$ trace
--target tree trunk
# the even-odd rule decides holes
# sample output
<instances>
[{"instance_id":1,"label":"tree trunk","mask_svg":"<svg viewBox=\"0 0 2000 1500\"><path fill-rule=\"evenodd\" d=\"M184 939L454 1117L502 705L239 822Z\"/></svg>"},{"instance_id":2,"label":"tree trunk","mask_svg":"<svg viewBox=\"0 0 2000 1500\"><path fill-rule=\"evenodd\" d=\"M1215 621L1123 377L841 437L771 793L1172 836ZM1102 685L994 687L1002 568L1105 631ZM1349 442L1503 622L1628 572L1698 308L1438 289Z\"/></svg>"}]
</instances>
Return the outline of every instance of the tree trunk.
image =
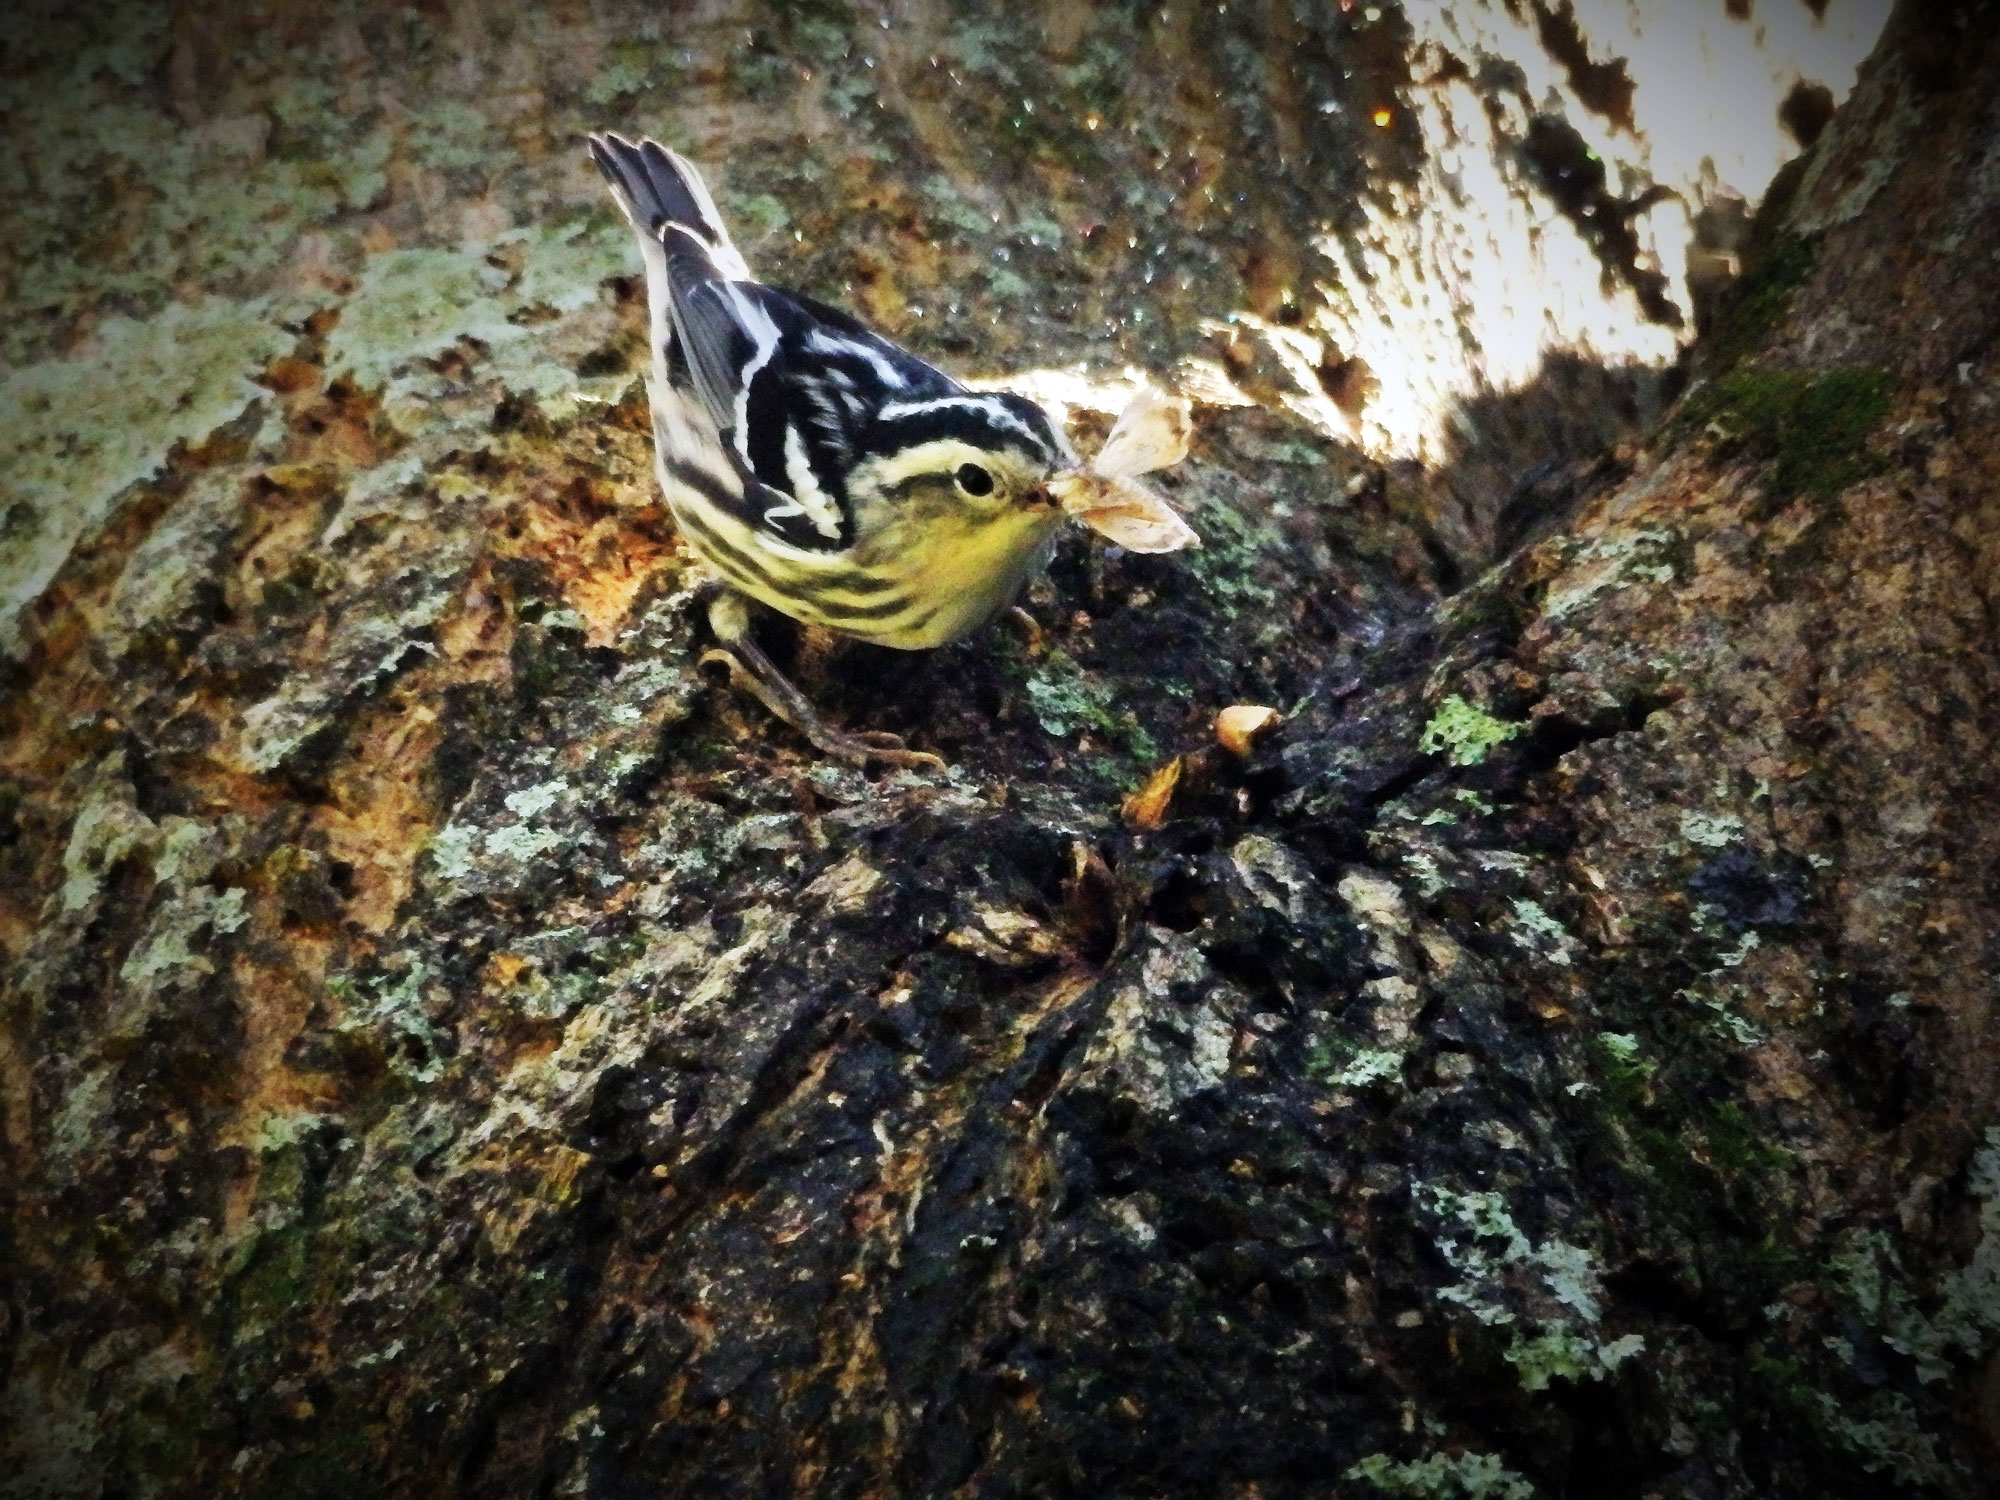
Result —
<instances>
[{"instance_id":1,"label":"tree trunk","mask_svg":"<svg viewBox=\"0 0 2000 1500\"><path fill-rule=\"evenodd\" d=\"M6 109L34 135L9 253L13 631L0 774L6 1240L0 1495L1982 1496L2000 1460L2000 1167L1994 1005L2000 954L1999 52L1992 4L1902 4L1834 121L1707 264L1743 261L1679 373L1571 353L1520 388L1449 391L1436 427L1396 416L1399 281L1363 253L1424 213L1470 216L1418 126L1437 99L1480 97L1544 240L1573 235L1642 340L1698 312L1632 229L1658 197L1611 179L1559 112L1505 124L1530 91L1488 54L1440 52L1399 8L1263 5L966 17L916 4L742 5L518 16L467 6L24 22ZM1174 558L1113 555L1073 537L1026 602L1039 624L912 656L768 631L830 717L939 751L950 775L841 769L699 672L691 571L652 484L636 253L574 149L581 128L624 126L707 150L750 257L960 369L1173 364L1198 398L1196 456L1164 482L1207 543ZM1534 7L1544 61L1609 120L1636 97L1564 8ZM1285 709L1284 725L1237 756L1208 727L1233 702ZM1170 795L1120 800L1177 756Z\"/></svg>"}]
</instances>

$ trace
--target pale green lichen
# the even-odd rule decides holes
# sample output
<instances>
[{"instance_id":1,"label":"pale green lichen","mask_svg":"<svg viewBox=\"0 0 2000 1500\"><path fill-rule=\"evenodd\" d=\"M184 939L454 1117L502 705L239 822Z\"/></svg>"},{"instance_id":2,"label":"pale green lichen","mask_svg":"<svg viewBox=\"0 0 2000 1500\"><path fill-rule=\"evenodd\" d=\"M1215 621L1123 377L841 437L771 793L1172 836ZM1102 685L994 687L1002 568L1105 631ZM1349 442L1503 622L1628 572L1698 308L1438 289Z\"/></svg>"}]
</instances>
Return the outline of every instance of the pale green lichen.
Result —
<instances>
[{"instance_id":1,"label":"pale green lichen","mask_svg":"<svg viewBox=\"0 0 2000 1500\"><path fill-rule=\"evenodd\" d=\"M1370 1484L1383 1494L1420 1500L1534 1500L1536 1490L1530 1481L1508 1468L1494 1455L1477 1453L1456 1454L1435 1453L1422 1460L1398 1463L1383 1452L1367 1456L1348 1469L1344 1477Z\"/></svg>"},{"instance_id":2,"label":"pale green lichen","mask_svg":"<svg viewBox=\"0 0 2000 1500\"><path fill-rule=\"evenodd\" d=\"M1895 180L1913 145L1924 141L1923 115L1908 67L1897 60L1863 72L1847 107L1837 114L1818 150L1807 153L1805 167L1792 198L1791 228L1802 234L1814 234L1857 217L1883 187ZM1823 209L1811 206L1820 196L1821 179L1830 170L1841 190ZM1850 130L1866 130L1870 149L1859 154L1839 149Z\"/></svg>"},{"instance_id":3,"label":"pale green lichen","mask_svg":"<svg viewBox=\"0 0 2000 1500\"><path fill-rule=\"evenodd\" d=\"M1662 584L1672 581L1676 570L1666 554L1680 541L1674 533L1661 529L1645 529L1598 538L1583 545L1576 553L1560 587L1552 587L1543 604L1544 618L1558 623L1582 611L1603 594L1633 580Z\"/></svg>"},{"instance_id":4,"label":"pale green lichen","mask_svg":"<svg viewBox=\"0 0 2000 1500\"><path fill-rule=\"evenodd\" d=\"M620 37L609 44L593 70L591 81L584 90L585 101L594 106L612 105L630 97L660 92L671 86L684 71L679 63L676 49L660 46L655 38Z\"/></svg>"},{"instance_id":5,"label":"pale green lichen","mask_svg":"<svg viewBox=\"0 0 2000 1500\"><path fill-rule=\"evenodd\" d=\"M1594 1258L1589 1251L1561 1240L1550 1240L1537 1247L1533 1256L1552 1295L1590 1322L1596 1322L1601 1317L1600 1290Z\"/></svg>"},{"instance_id":6,"label":"pale green lichen","mask_svg":"<svg viewBox=\"0 0 2000 1500\"><path fill-rule=\"evenodd\" d=\"M567 843L572 836L540 820L575 793L575 788L564 779L554 778L516 789L503 798L504 807L519 821L484 830L458 822L449 823L432 837L429 848L434 872L444 880L456 883L479 878L486 861L497 860L524 866Z\"/></svg>"},{"instance_id":7,"label":"pale green lichen","mask_svg":"<svg viewBox=\"0 0 2000 1500\"><path fill-rule=\"evenodd\" d=\"M308 1138L337 1117L311 1112L273 1113L264 1117L254 1142L254 1147L258 1155L274 1154L285 1150Z\"/></svg>"},{"instance_id":8,"label":"pale green lichen","mask_svg":"<svg viewBox=\"0 0 2000 1500\"><path fill-rule=\"evenodd\" d=\"M233 886L219 893L207 886L197 886L163 903L155 912L144 933L127 956L118 974L122 989L109 1030L118 1035L136 1035L150 1019L158 997L171 986L215 972L204 934L218 936L233 932L249 921L245 889Z\"/></svg>"},{"instance_id":9,"label":"pale green lichen","mask_svg":"<svg viewBox=\"0 0 2000 1500\"><path fill-rule=\"evenodd\" d=\"M1492 750L1522 733L1526 725L1500 720L1456 693L1445 698L1425 726L1419 740L1419 749L1426 754L1443 753L1452 766L1469 767L1482 764Z\"/></svg>"},{"instance_id":10,"label":"pale green lichen","mask_svg":"<svg viewBox=\"0 0 2000 1500\"><path fill-rule=\"evenodd\" d=\"M556 804L570 789L562 780L552 780L514 791L504 798L505 807L523 819L535 818Z\"/></svg>"},{"instance_id":11,"label":"pale green lichen","mask_svg":"<svg viewBox=\"0 0 2000 1500\"><path fill-rule=\"evenodd\" d=\"M517 980L509 994L510 1005L532 1019L563 1019L593 1001L607 986L617 982L587 961L592 955L592 939L589 929L572 924L536 932L513 943L512 951L533 963Z\"/></svg>"},{"instance_id":12,"label":"pale green lichen","mask_svg":"<svg viewBox=\"0 0 2000 1500\"><path fill-rule=\"evenodd\" d=\"M1970 1173L1970 1192L1981 1204L1979 1222L1982 1236L1968 1264L1948 1278L1942 1307L1934 1322L1950 1340L1970 1352L1983 1347L1987 1339L2000 1334L2000 1127L1989 1127L1985 1133L1985 1147L1974 1156Z\"/></svg>"},{"instance_id":13,"label":"pale green lichen","mask_svg":"<svg viewBox=\"0 0 2000 1500\"><path fill-rule=\"evenodd\" d=\"M102 1120L116 1102L118 1072L111 1065L94 1068L69 1083L49 1129L52 1154L58 1158L70 1158L82 1154L102 1141Z\"/></svg>"},{"instance_id":14,"label":"pale green lichen","mask_svg":"<svg viewBox=\"0 0 2000 1500\"><path fill-rule=\"evenodd\" d=\"M369 259L327 343L328 368L348 375L365 389L382 391L385 410L402 430L411 433L450 419L449 382L428 361L462 340L476 340L478 367L510 390L534 398L551 416L567 415L566 399L614 400L630 378L626 374L581 378L571 358L551 357L563 329L561 319L593 303L603 279L635 268L637 251L627 230L605 218L502 232L490 244L468 248L409 248L389 251Z\"/></svg>"},{"instance_id":15,"label":"pale green lichen","mask_svg":"<svg viewBox=\"0 0 2000 1500\"><path fill-rule=\"evenodd\" d=\"M564 841L563 835L553 830L522 825L514 825L490 831L485 837L484 846L489 855L526 863L561 846Z\"/></svg>"},{"instance_id":16,"label":"pale green lichen","mask_svg":"<svg viewBox=\"0 0 2000 1500\"><path fill-rule=\"evenodd\" d=\"M1754 930L1745 930L1739 937L1736 947L1718 955L1717 962L1722 968L1732 968L1741 966L1752 952L1762 946L1762 937Z\"/></svg>"},{"instance_id":17,"label":"pale green lichen","mask_svg":"<svg viewBox=\"0 0 2000 1500\"><path fill-rule=\"evenodd\" d=\"M85 909L100 893L105 877L119 864L129 858L156 854L162 837L157 826L135 807L133 787L124 773L124 752L116 751L100 764L96 786L77 814L63 858L62 910L67 913Z\"/></svg>"},{"instance_id":18,"label":"pale green lichen","mask_svg":"<svg viewBox=\"0 0 2000 1500\"><path fill-rule=\"evenodd\" d=\"M154 866L155 879L165 884L184 885L206 879L221 858L222 838L215 826L205 821L170 815L164 821L165 837Z\"/></svg>"},{"instance_id":19,"label":"pale green lichen","mask_svg":"<svg viewBox=\"0 0 2000 1500\"><path fill-rule=\"evenodd\" d=\"M422 575L406 574L403 581L422 585L416 597L393 615L356 611L343 618L325 650L337 667L331 671L298 674L288 679L273 696L243 710L242 756L246 765L259 772L274 770L310 743L354 695L374 691L417 657L436 654L426 635L457 596L450 552L440 548ZM469 549L469 538L459 544Z\"/></svg>"},{"instance_id":20,"label":"pale green lichen","mask_svg":"<svg viewBox=\"0 0 2000 1500\"><path fill-rule=\"evenodd\" d=\"M433 866L439 876L449 881L463 880L474 872L474 850L480 839L479 830L460 824L451 824L438 831L431 841L430 850Z\"/></svg>"},{"instance_id":21,"label":"pale green lichen","mask_svg":"<svg viewBox=\"0 0 2000 1500\"><path fill-rule=\"evenodd\" d=\"M545 610L538 621L546 630L564 629L582 633L588 631L588 622L581 612L566 606L562 606Z\"/></svg>"},{"instance_id":22,"label":"pale green lichen","mask_svg":"<svg viewBox=\"0 0 2000 1500\"><path fill-rule=\"evenodd\" d=\"M1980 1238L1965 1265L1945 1275L1937 1286L1933 1311L1926 1312L1908 1278L1894 1238L1878 1230L1852 1231L1832 1263L1861 1322L1882 1332L1885 1343L1914 1361L1919 1379L1933 1385L1953 1377L1952 1354L1977 1360L2000 1333L2000 1126L1987 1129L1984 1146L1974 1155L1969 1172L1969 1192L1979 1206Z\"/></svg>"},{"instance_id":23,"label":"pale green lichen","mask_svg":"<svg viewBox=\"0 0 2000 1500\"><path fill-rule=\"evenodd\" d=\"M1965 1477L1962 1469L1938 1456L1936 1435L1922 1430L1912 1402L1899 1392L1874 1391L1857 1408L1824 1392L1813 1393L1823 1426L1856 1454L1863 1469L1870 1473L1889 1472L1900 1485L1955 1490Z\"/></svg>"},{"instance_id":24,"label":"pale green lichen","mask_svg":"<svg viewBox=\"0 0 2000 1500\"><path fill-rule=\"evenodd\" d=\"M1364 1049L1355 1053L1344 1066L1331 1073L1329 1081L1337 1086L1349 1088L1365 1088L1375 1083L1400 1081L1403 1055L1397 1051L1382 1049Z\"/></svg>"},{"instance_id":25,"label":"pale green lichen","mask_svg":"<svg viewBox=\"0 0 2000 1500\"><path fill-rule=\"evenodd\" d=\"M1526 1316L1538 1331L1516 1333L1505 1356L1517 1366L1525 1389L1539 1392L1554 1378L1602 1380L1644 1347L1643 1337L1632 1334L1605 1340L1593 1332L1602 1317L1603 1292L1597 1259L1588 1249L1554 1237L1536 1244L1517 1224L1503 1195L1488 1190L1460 1191L1431 1184L1422 1191L1437 1212L1453 1221L1436 1242L1443 1257L1464 1279L1439 1291L1439 1300L1463 1307L1486 1326L1511 1326ZM1540 1296L1520 1300L1528 1288L1524 1275L1540 1282ZM1500 1242L1493 1250L1481 1242Z\"/></svg>"},{"instance_id":26,"label":"pale green lichen","mask_svg":"<svg viewBox=\"0 0 2000 1500\"><path fill-rule=\"evenodd\" d=\"M1642 1335L1630 1334L1601 1343L1579 1334L1570 1325L1557 1325L1533 1337L1517 1334L1503 1356L1517 1368L1524 1391L1536 1392L1546 1389L1553 1379L1601 1381L1610 1375L1626 1360L1643 1351L1646 1343Z\"/></svg>"},{"instance_id":27,"label":"pale green lichen","mask_svg":"<svg viewBox=\"0 0 2000 1500\"><path fill-rule=\"evenodd\" d=\"M1692 844L1710 848L1722 848L1740 840L1744 832L1744 824L1741 818L1731 814L1709 814L1698 811L1682 812L1679 821L1679 830L1682 837Z\"/></svg>"},{"instance_id":28,"label":"pale green lichen","mask_svg":"<svg viewBox=\"0 0 2000 1500\"><path fill-rule=\"evenodd\" d=\"M343 1002L359 1001L337 1025L341 1032L402 1039L411 1045L389 1049L390 1059L416 1083L433 1083L443 1073L442 1039L424 1007L424 988L430 969L420 960L408 960L400 976L384 975L358 989L343 978L329 981L328 991Z\"/></svg>"},{"instance_id":29,"label":"pale green lichen","mask_svg":"<svg viewBox=\"0 0 2000 1500\"><path fill-rule=\"evenodd\" d=\"M1602 1033L1598 1039L1601 1046L1622 1064L1640 1066L1640 1044L1636 1036L1628 1033Z\"/></svg>"},{"instance_id":30,"label":"pale green lichen","mask_svg":"<svg viewBox=\"0 0 2000 1500\"><path fill-rule=\"evenodd\" d=\"M1747 994L1742 986L1729 982L1725 976L1756 944L1739 945L1735 953L1722 955L1719 967L1700 976L1690 984L1676 991L1675 998L1700 1006L1709 1013L1709 1023L1716 1032L1738 1046L1753 1046L1762 1039L1761 1034L1738 1007Z\"/></svg>"},{"instance_id":31,"label":"pale green lichen","mask_svg":"<svg viewBox=\"0 0 2000 1500\"><path fill-rule=\"evenodd\" d=\"M1435 897L1449 885L1432 852L1422 849L1409 849L1402 852L1402 864L1416 880L1419 892L1426 900Z\"/></svg>"},{"instance_id":32,"label":"pale green lichen","mask_svg":"<svg viewBox=\"0 0 2000 1500\"><path fill-rule=\"evenodd\" d=\"M1573 952L1578 946L1575 940L1562 925L1534 900L1516 897L1512 903L1516 927L1515 940L1519 945L1557 965L1568 967L1573 961Z\"/></svg>"},{"instance_id":33,"label":"pale green lichen","mask_svg":"<svg viewBox=\"0 0 2000 1500\"><path fill-rule=\"evenodd\" d=\"M191 304L174 303L152 319L106 318L79 354L25 366L0 375L0 597L0 653L17 651L19 611L46 586L79 538L94 533L109 518L121 493L158 472L176 443L199 443L264 394L249 378L292 343L272 319L271 304L207 298Z\"/></svg>"}]
</instances>

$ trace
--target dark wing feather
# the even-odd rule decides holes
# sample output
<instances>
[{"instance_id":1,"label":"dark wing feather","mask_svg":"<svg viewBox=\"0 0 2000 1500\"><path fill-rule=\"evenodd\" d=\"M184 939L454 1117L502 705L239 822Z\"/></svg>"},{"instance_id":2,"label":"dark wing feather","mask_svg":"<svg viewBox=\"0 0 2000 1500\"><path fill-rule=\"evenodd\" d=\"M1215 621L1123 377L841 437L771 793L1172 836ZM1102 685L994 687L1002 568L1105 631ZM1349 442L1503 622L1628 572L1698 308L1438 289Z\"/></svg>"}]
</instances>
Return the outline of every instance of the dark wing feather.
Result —
<instances>
[{"instance_id":1,"label":"dark wing feather","mask_svg":"<svg viewBox=\"0 0 2000 1500\"><path fill-rule=\"evenodd\" d=\"M721 435L731 433L737 424L736 398L746 379L770 359L780 340L780 331L756 296L757 284L731 281L717 276L698 239L671 224L662 235L668 258L672 321L688 362L693 390Z\"/></svg>"},{"instance_id":2,"label":"dark wing feather","mask_svg":"<svg viewBox=\"0 0 2000 1500\"><path fill-rule=\"evenodd\" d=\"M745 487L751 521L790 545L821 549L845 546L852 541L852 520L845 478L885 404L963 392L948 376L870 333L846 315L791 293L756 283L697 278L699 245L689 245L673 276L674 322L690 368L690 387L712 418Z\"/></svg>"}]
</instances>

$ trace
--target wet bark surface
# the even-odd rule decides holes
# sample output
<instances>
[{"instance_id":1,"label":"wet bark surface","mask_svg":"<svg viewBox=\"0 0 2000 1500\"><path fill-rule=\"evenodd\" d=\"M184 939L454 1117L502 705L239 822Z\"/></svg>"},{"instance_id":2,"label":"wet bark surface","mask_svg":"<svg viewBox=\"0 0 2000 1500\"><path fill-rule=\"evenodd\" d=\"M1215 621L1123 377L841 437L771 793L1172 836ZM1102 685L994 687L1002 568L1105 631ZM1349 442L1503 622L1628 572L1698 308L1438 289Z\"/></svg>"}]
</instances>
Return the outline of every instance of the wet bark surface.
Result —
<instances>
[{"instance_id":1,"label":"wet bark surface","mask_svg":"<svg viewBox=\"0 0 2000 1500\"><path fill-rule=\"evenodd\" d=\"M474 83L522 158L468 201L447 126L413 110L424 39L484 24L469 11L264 18L256 46L183 15L132 71L179 129L248 151L229 88L305 88L278 41L332 61L277 136L393 126L373 178L324 184L389 239L229 249L237 295L284 314L255 379L67 547L15 627L0 764L5 1242L0 1494L1858 1496L1987 1494L2000 1450L2000 1129L1995 1129L2000 552L2000 115L1992 5L1902 7L1845 106L1771 189L1672 406L1674 382L1578 361L1468 410L1457 463L1386 465L1303 424L1279 377L1194 316L1209 294L1284 326L1349 156L1394 181L1393 129L1366 123L1410 73L1400 12L989 20L975 33L897 11L869 126L824 130L872 17L814 5L674 12L677 30L524 78L503 35ZM767 216L766 258L958 367L1215 356L1250 404L1198 403L1194 456L1162 483L1206 538L1201 552L1144 559L1069 540L1025 602L1036 623L914 656L767 631L829 717L938 751L949 774L843 769L699 672L695 575L652 486L635 270L576 177L541 201L522 186L564 120L598 125L662 82L747 156L724 207ZM91 242L104 289L51 291L9 335L24 361L147 309L114 237ZM1271 144L1314 170L1270 175L1225 216L1189 205L1229 157ZM1040 114L937 81L945 42L1029 77ZM1009 171L1044 193L1062 245L980 223ZM455 259L423 227L498 202L530 230ZM1150 150L1192 173L1168 208L1101 190ZM1226 704L1273 704L1286 721L1239 756L1209 726ZM216 327L213 281L152 315ZM1163 235L1157 297L1126 238ZM579 9L548 23L575 41L607 29Z\"/></svg>"}]
</instances>

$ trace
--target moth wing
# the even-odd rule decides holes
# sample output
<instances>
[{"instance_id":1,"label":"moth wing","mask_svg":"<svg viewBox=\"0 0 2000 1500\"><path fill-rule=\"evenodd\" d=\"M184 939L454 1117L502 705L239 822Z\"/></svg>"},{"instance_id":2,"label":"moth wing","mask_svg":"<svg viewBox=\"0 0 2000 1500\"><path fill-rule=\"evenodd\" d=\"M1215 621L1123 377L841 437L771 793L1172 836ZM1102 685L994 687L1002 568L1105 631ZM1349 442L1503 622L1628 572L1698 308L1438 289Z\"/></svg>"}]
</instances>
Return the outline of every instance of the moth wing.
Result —
<instances>
[{"instance_id":1,"label":"moth wing","mask_svg":"<svg viewBox=\"0 0 2000 1500\"><path fill-rule=\"evenodd\" d=\"M1191 427L1188 401L1146 386L1133 397L1119 415L1101 451L1089 466L1097 473L1108 478L1129 478L1180 462L1188 452Z\"/></svg>"},{"instance_id":2,"label":"moth wing","mask_svg":"<svg viewBox=\"0 0 2000 1500\"><path fill-rule=\"evenodd\" d=\"M1088 470L1059 475L1048 486L1057 497L1066 513L1129 551L1140 553L1164 553L1199 545L1199 536L1155 491L1133 479Z\"/></svg>"}]
</instances>

